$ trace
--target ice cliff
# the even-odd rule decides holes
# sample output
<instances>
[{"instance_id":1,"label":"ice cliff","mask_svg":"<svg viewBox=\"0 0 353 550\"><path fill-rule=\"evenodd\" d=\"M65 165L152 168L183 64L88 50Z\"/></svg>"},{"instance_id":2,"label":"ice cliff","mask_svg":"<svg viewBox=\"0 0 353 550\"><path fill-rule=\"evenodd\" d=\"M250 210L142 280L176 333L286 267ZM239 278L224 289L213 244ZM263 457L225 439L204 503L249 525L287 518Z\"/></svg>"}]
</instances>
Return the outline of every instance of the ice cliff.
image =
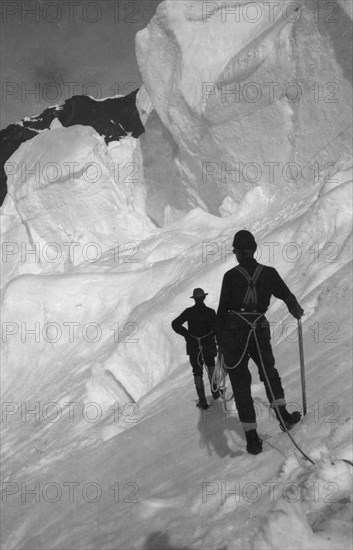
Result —
<instances>
[{"instance_id":1,"label":"ice cliff","mask_svg":"<svg viewBox=\"0 0 353 550\"><path fill-rule=\"evenodd\" d=\"M247 192L257 190L257 200L270 203L282 196L286 198L318 181L318 174L324 176L338 170L340 163L350 157L351 129L352 53L345 45L351 33L351 20L338 2L323 6L309 0L274 2L178 2L167 0L161 4L148 26L137 34L136 47L138 62L151 103L150 114L145 123L146 133L140 138L145 162L145 180L149 190L147 205L153 217L163 224L165 212L162 206L168 206L166 212L188 209L199 206L217 215L227 215L236 211Z\"/></svg>"}]
</instances>

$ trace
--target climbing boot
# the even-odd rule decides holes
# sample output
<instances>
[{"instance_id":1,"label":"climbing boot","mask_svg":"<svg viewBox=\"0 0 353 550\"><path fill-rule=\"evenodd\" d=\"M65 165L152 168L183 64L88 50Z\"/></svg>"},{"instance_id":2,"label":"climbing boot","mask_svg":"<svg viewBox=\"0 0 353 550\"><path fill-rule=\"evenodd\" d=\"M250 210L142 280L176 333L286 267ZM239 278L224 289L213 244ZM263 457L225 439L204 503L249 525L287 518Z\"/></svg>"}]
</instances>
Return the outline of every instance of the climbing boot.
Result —
<instances>
[{"instance_id":1,"label":"climbing boot","mask_svg":"<svg viewBox=\"0 0 353 550\"><path fill-rule=\"evenodd\" d=\"M285 406L274 407L274 410L282 431L289 430L296 424L300 421L301 417L301 413L299 411L295 411L292 413L288 412Z\"/></svg>"},{"instance_id":2,"label":"climbing boot","mask_svg":"<svg viewBox=\"0 0 353 550\"><path fill-rule=\"evenodd\" d=\"M210 407L209 406L206 399L204 385L202 376L194 376L194 380L198 397L199 397L199 401L196 406L202 409L207 409Z\"/></svg>"},{"instance_id":3,"label":"climbing boot","mask_svg":"<svg viewBox=\"0 0 353 550\"><path fill-rule=\"evenodd\" d=\"M247 443L246 448L247 452L250 454L255 454L253 455L259 454L262 450L262 441L260 437L258 435L256 429L251 429L253 430L246 431L245 434Z\"/></svg>"}]
</instances>

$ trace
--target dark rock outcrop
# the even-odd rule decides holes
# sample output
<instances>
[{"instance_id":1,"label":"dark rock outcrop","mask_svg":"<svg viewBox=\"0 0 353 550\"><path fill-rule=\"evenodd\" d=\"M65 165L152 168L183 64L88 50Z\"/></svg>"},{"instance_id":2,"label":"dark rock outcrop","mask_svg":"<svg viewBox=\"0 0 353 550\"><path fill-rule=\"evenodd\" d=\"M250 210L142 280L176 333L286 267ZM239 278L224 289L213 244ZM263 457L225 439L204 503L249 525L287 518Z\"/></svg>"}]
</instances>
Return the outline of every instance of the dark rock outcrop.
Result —
<instances>
[{"instance_id":1,"label":"dark rock outcrop","mask_svg":"<svg viewBox=\"0 0 353 550\"><path fill-rule=\"evenodd\" d=\"M2 204L7 194L7 177L4 168L5 163L18 148L21 144L37 135L37 132L18 124L12 124L0 132L0 204Z\"/></svg>"},{"instance_id":2,"label":"dark rock outcrop","mask_svg":"<svg viewBox=\"0 0 353 550\"><path fill-rule=\"evenodd\" d=\"M64 128L75 125L87 125L92 127L105 139L106 143L118 140L125 136L131 135L137 139L144 131L136 105L136 96L138 89L126 96L119 98L110 98L98 101L87 96L74 96L65 101L63 105L48 108L39 115L22 120L20 124L12 124L0 132L0 204L2 204L7 192L7 178L4 168L6 162L22 143L34 137L42 130L49 129L54 119L58 119Z\"/></svg>"}]
</instances>

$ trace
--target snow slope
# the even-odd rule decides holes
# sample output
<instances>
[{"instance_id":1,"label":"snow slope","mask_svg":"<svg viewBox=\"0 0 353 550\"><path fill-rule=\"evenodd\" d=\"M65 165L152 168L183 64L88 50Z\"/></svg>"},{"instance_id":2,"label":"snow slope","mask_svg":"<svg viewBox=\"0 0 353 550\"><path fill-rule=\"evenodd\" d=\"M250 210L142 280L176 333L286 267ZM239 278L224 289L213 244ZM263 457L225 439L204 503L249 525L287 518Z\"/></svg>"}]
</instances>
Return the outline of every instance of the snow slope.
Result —
<instances>
[{"instance_id":1,"label":"snow slope","mask_svg":"<svg viewBox=\"0 0 353 550\"><path fill-rule=\"evenodd\" d=\"M185 361L183 342L170 329L170 320L187 305L193 287L202 285L209 293L208 305L216 307L223 272L235 261L230 255L222 262L221 243L229 243L234 231L245 224L241 217L215 220L215 227L210 231L211 216L198 211L186 218L181 232L176 224L141 242L138 261L131 270L106 258L102 265L80 264L68 274L23 276L11 280L4 293L3 322L53 323L78 322L80 327L94 319L102 328L102 338L92 346L78 336L70 345L66 334L53 344L29 337L22 344L19 334L9 335L4 346L3 399L7 404L3 451L8 460L3 470L5 486L3 521L6 526L4 548L349 548L349 519L351 467L338 458L352 459L351 430L352 416L350 346L352 312L347 305L351 301L351 177L325 192L323 188L268 217L253 212L254 223L245 225L255 233L262 249L262 262L275 264L305 309L304 333L309 414L295 432L296 440L316 463L313 467L298 454L285 434L280 433L266 406L264 390L253 369L253 390L259 413L259 430L265 440L265 452L257 457L246 455L243 435L235 414L224 415L218 403L206 414L194 409L195 394L189 365ZM274 328L274 349L289 401L300 404L300 380L295 327L283 304L274 302L269 314ZM105 330L114 320L136 322L138 343L112 342L112 331ZM20 415L14 404L23 402L29 410L38 402L38 417ZM208 243L219 244L219 253L202 258L202 246ZM40 491L37 502L22 492L36 483ZM285 246L295 241L302 257L293 263L293 249ZM69 484L76 483L74 497L69 503ZM95 498L96 486L103 492L96 502L86 502ZM233 488L241 494L237 497L223 493ZM269 242L276 243L273 257L269 256ZM89 486L92 493L86 494L83 486L88 483L100 484ZM119 497L111 488L116 481L121 493ZM330 243L337 245L333 256ZM103 416L98 422L96 411Z\"/></svg>"}]
</instances>

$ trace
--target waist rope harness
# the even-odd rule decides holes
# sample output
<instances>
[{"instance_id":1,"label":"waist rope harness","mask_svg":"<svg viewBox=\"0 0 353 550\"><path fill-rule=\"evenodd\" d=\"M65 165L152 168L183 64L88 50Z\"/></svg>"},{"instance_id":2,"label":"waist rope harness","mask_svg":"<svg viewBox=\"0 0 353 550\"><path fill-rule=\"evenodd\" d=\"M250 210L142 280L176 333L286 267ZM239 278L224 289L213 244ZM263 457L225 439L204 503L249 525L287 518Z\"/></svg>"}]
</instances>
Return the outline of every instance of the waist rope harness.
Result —
<instances>
[{"instance_id":1,"label":"waist rope harness","mask_svg":"<svg viewBox=\"0 0 353 550\"><path fill-rule=\"evenodd\" d=\"M261 367L269 389L273 402L273 406L276 410L285 431L294 445L304 458L313 464L316 464L298 445L289 431L284 422L278 406L264 365L262 356L256 333L257 323L264 313L245 311L240 312L233 310L228 310L230 313L235 314L248 324L250 330L249 331L243 353L240 359L234 366L226 366L222 353L219 357L213 378L218 384L222 381L224 387L227 370L231 370L237 367L241 362L246 354L251 336L253 335L260 360ZM259 277L262 267L260 264L256 269L252 277L241 267L237 265L237 269L244 275L249 284L243 303L245 306L250 304L255 305L257 301L257 296L255 284ZM223 405L225 412L227 412L226 403L234 396L227 400L225 397L225 392L223 392ZM254 321L250 321L245 315L258 315Z\"/></svg>"},{"instance_id":2,"label":"waist rope harness","mask_svg":"<svg viewBox=\"0 0 353 550\"><path fill-rule=\"evenodd\" d=\"M207 372L208 374L208 369L206 363L204 359L203 351L203 347L201 343L201 340L215 333L211 330L210 332L200 337L197 337L189 333L189 337L190 336L196 340L197 340L198 344L198 349L197 362L202 369L203 365L204 365ZM201 363L200 361L201 358Z\"/></svg>"}]
</instances>

